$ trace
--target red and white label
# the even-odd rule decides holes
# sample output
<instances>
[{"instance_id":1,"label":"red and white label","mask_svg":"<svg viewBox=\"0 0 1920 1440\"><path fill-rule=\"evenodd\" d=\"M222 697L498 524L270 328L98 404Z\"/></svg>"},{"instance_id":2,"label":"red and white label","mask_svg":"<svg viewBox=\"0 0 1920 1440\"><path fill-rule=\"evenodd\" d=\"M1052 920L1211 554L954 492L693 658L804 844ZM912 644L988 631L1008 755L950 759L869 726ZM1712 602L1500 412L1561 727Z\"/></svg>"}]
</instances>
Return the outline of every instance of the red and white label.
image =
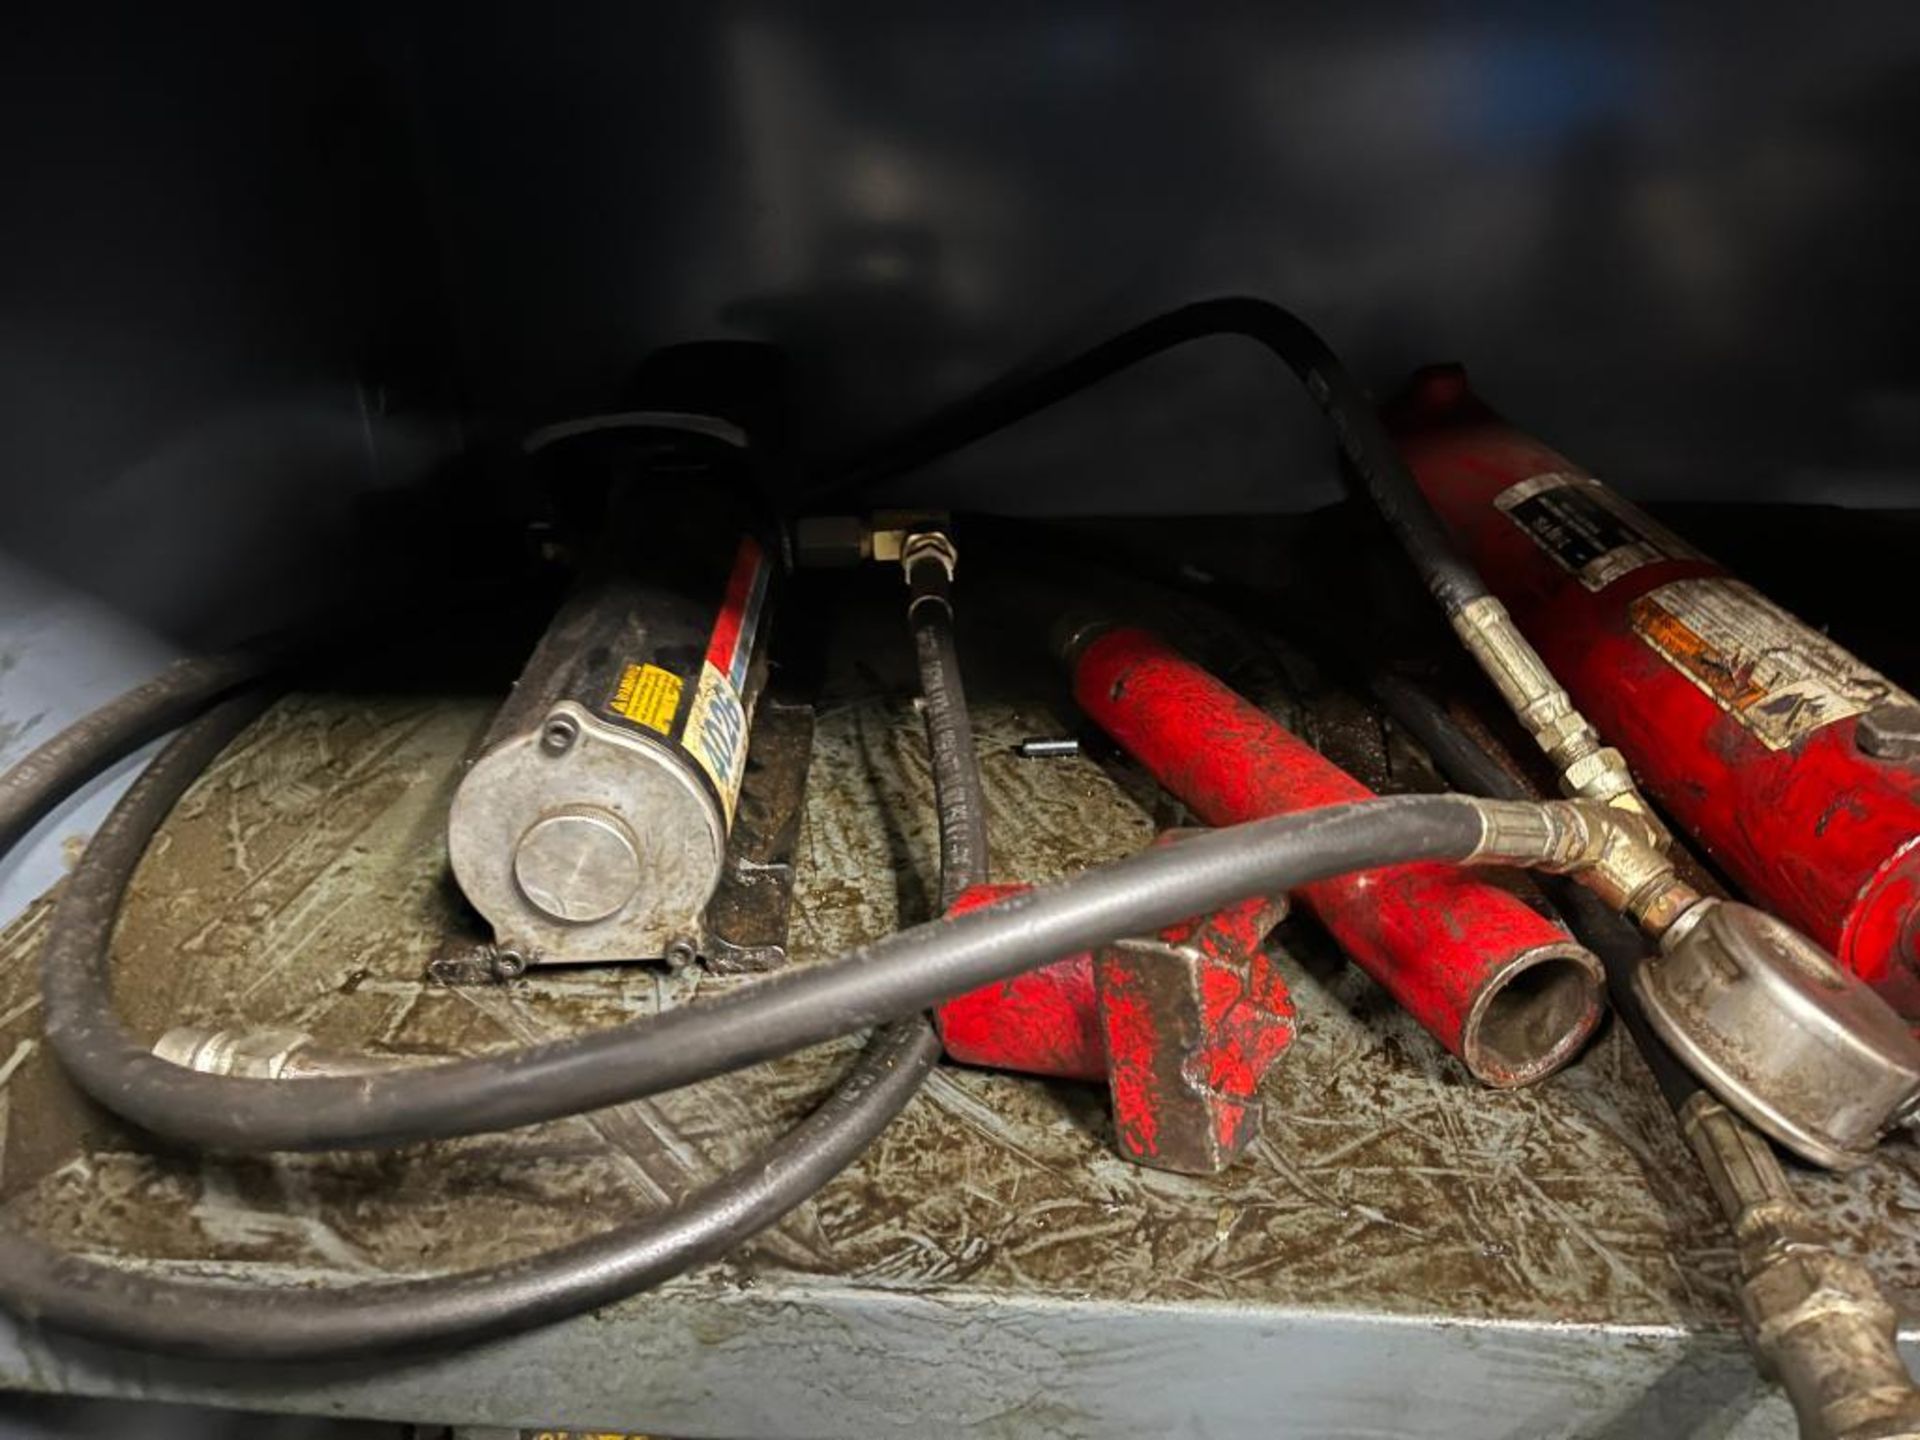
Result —
<instances>
[{"instance_id":1,"label":"red and white label","mask_svg":"<svg viewBox=\"0 0 1920 1440\"><path fill-rule=\"evenodd\" d=\"M714 781L730 824L745 770L749 719L743 699L755 639L764 607L770 576L765 552L754 538L742 539L703 663L682 742Z\"/></svg>"},{"instance_id":2,"label":"red and white label","mask_svg":"<svg viewBox=\"0 0 1920 1440\"><path fill-rule=\"evenodd\" d=\"M1628 610L1633 627L1663 658L1771 750L1787 749L1822 727L1904 696L1890 681L1738 580L1712 577L1672 582L1634 600Z\"/></svg>"}]
</instances>

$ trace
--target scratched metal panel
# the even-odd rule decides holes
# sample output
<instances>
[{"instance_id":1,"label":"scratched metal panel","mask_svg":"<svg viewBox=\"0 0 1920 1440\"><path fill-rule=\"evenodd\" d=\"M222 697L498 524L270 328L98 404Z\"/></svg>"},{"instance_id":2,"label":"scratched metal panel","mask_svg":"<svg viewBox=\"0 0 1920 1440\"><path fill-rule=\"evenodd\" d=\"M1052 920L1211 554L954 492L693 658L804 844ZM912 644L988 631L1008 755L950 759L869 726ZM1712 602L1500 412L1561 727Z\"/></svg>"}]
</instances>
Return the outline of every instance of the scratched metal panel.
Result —
<instances>
[{"instance_id":1,"label":"scratched metal panel","mask_svg":"<svg viewBox=\"0 0 1920 1440\"><path fill-rule=\"evenodd\" d=\"M1637 495L1913 503L1920 475L1911 155L1920 126L1920 8L1900 0L1852 0L1825 13L1782 2L1421 5L1385 0L1308 7L1230 3L783 5L737 0L647 6L579 0L563 8L470 5L450 28L437 7L393 3L370 10L369 43L404 94L410 153L434 205L441 278L470 420L503 428L609 405L638 355L665 339L724 332L767 336L792 350L805 402L800 444L830 455L1015 367L1066 354L1166 305L1249 290L1299 306L1382 391L1428 360L1465 359L1494 403ZM909 483L916 498L1021 513L1187 513L1304 506L1336 493L1335 467L1307 401L1247 346L1198 346Z\"/></svg>"},{"instance_id":2,"label":"scratched metal panel","mask_svg":"<svg viewBox=\"0 0 1920 1440\"><path fill-rule=\"evenodd\" d=\"M1715 1425L1715 1434L1780 1434L1785 1410L1762 1392L1728 1327L1728 1247L1703 1187L1639 1063L1610 1035L1567 1075L1520 1094L1480 1090L1363 977L1296 935L1293 977L1303 1020L1299 1042L1268 1086L1266 1135L1246 1165L1213 1180L1129 1168L1109 1154L1099 1090L945 1070L864 1160L772 1234L729 1261L591 1319L439 1362L316 1373L163 1366L9 1328L0 1332L0 1383L440 1419L645 1425L686 1434L881 1435L926 1422L978 1434L1264 1433L1281 1407L1312 1432L1621 1435ZM469 1053L617 1021L686 999L694 981L639 968L567 970L503 991L422 986L422 965L458 909L445 877L441 822L460 756L487 719L484 701L301 695L283 703L212 770L174 815L143 870L119 946L121 1004L142 1034L194 1019L301 1024L329 1043L402 1053ZM593 1117L380 1156L330 1155L224 1161L157 1157L69 1093L37 1042L32 960L46 911L37 907L0 939L0 1107L11 1218L86 1253L190 1272L316 1283L435 1271L526 1253L685 1193L805 1109L851 1053L844 1044ZM905 701L844 688L823 704L802 854L798 949L820 957L924 913L935 877L930 785L916 719ZM1042 878L1139 848L1154 828L1138 796L1091 760L1019 761L1011 742L1064 723L1041 705L988 699L978 709L1001 876ZM1920 1184L1905 1147L1857 1176L1803 1181L1880 1275L1905 1297L1920 1284Z\"/></svg>"}]
</instances>

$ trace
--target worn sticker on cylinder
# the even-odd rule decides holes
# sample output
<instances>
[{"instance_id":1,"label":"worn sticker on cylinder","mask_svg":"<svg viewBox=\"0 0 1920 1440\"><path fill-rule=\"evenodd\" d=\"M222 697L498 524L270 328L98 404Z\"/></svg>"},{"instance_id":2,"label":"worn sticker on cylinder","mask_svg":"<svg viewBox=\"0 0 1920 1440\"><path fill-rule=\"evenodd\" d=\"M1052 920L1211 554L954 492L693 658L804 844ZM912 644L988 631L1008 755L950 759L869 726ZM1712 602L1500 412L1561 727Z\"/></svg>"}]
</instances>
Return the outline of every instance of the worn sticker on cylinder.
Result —
<instances>
[{"instance_id":1,"label":"worn sticker on cylinder","mask_svg":"<svg viewBox=\"0 0 1920 1440\"><path fill-rule=\"evenodd\" d=\"M710 640L683 736L683 745L713 780L730 825L745 771L750 716L745 701L756 636L767 595L770 571L763 548L750 537L742 539Z\"/></svg>"},{"instance_id":2,"label":"worn sticker on cylinder","mask_svg":"<svg viewBox=\"0 0 1920 1440\"><path fill-rule=\"evenodd\" d=\"M687 751L704 767L719 793L730 825L744 775L747 744L748 717L738 689L710 661L704 664L683 739Z\"/></svg>"},{"instance_id":3,"label":"worn sticker on cylinder","mask_svg":"<svg viewBox=\"0 0 1920 1440\"><path fill-rule=\"evenodd\" d=\"M1597 591L1643 566L1674 559L1702 560L1706 557L1592 476L1556 472L1535 476L1511 486L1494 500L1495 506L1526 533L1552 560L1574 575L1587 590Z\"/></svg>"},{"instance_id":4,"label":"worn sticker on cylinder","mask_svg":"<svg viewBox=\"0 0 1920 1440\"><path fill-rule=\"evenodd\" d=\"M1884 677L1741 582L1721 576L1672 582L1634 600L1628 609L1633 628L1664 658L1771 750L1787 749L1824 726L1874 708L1903 693Z\"/></svg>"},{"instance_id":5,"label":"worn sticker on cylinder","mask_svg":"<svg viewBox=\"0 0 1920 1440\"><path fill-rule=\"evenodd\" d=\"M671 729L684 688L684 681L679 675L658 665L633 663L625 666L608 707L613 713L665 736Z\"/></svg>"}]
</instances>

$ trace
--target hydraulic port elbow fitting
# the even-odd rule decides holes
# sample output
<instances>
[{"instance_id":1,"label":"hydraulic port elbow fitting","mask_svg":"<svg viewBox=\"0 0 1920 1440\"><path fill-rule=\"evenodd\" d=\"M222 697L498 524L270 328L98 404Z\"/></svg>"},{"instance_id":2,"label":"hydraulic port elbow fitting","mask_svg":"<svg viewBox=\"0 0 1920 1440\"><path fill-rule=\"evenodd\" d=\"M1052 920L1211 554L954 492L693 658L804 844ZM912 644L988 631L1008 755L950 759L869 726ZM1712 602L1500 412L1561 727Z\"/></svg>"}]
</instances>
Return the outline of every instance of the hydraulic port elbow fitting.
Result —
<instances>
[{"instance_id":1,"label":"hydraulic port elbow fitting","mask_svg":"<svg viewBox=\"0 0 1920 1440\"><path fill-rule=\"evenodd\" d=\"M1473 858L1522 864L1531 868L1569 874L1591 889L1612 908L1631 919L1655 939L1662 936L1703 898L1678 877L1673 863L1664 852L1665 832L1642 810L1591 800L1529 802L1479 801L1483 825L1483 839Z\"/></svg>"},{"instance_id":2,"label":"hydraulic port elbow fitting","mask_svg":"<svg viewBox=\"0 0 1920 1440\"><path fill-rule=\"evenodd\" d=\"M1571 874L1659 941L1659 953L1637 967L1631 983L1650 1024L1688 1069L1741 1117L1807 1160L1836 1169L1863 1163L1882 1134L1920 1112L1920 1045L1905 1022L1866 984L1785 922L1747 906L1702 896L1683 882L1633 814L1589 801L1478 802L1484 834L1471 859Z\"/></svg>"}]
</instances>

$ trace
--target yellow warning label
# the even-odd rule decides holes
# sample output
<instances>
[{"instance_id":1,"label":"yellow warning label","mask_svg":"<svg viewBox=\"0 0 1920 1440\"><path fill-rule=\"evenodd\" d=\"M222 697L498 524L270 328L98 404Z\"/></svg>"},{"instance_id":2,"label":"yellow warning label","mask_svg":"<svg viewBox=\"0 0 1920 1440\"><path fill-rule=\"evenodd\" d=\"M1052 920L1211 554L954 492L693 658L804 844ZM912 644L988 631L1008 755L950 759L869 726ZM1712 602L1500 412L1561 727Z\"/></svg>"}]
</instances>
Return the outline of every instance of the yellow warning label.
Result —
<instances>
[{"instance_id":1,"label":"yellow warning label","mask_svg":"<svg viewBox=\"0 0 1920 1440\"><path fill-rule=\"evenodd\" d=\"M670 731L685 683L681 677L657 665L630 664L625 667L609 707L612 712L663 735Z\"/></svg>"}]
</instances>

